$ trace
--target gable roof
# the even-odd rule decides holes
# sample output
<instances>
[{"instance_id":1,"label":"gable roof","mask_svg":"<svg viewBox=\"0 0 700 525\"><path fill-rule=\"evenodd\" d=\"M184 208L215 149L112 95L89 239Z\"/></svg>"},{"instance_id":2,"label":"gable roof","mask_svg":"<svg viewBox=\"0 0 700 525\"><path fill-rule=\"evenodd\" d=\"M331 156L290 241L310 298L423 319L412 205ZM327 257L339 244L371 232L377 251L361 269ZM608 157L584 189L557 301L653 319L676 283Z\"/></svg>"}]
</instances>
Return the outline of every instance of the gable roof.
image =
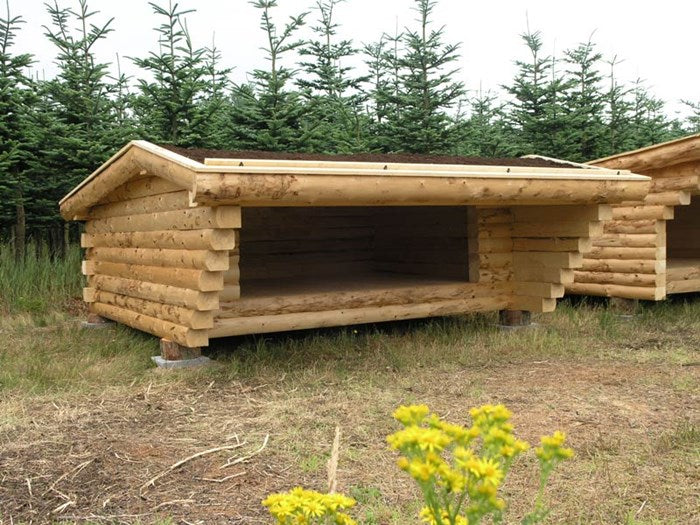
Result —
<instances>
[{"instance_id":1,"label":"gable roof","mask_svg":"<svg viewBox=\"0 0 700 525\"><path fill-rule=\"evenodd\" d=\"M623 169L643 172L685 162L700 161L700 133L689 136L618 154L595 160L589 161L590 165L605 167L611 169Z\"/></svg>"},{"instance_id":2,"label":"gable roof","mask_svg":"<svg viewBox=\"0 0 700 525\"><path fill-rule=\"evenodd\" d=\"M524 180L647 181L646 177L641 177L625 171L616 171L535 156L525 158L488 160L479 158L390 155L368 156L374 160L360 160L355 156L304 155L283 153L256 153L258 158L251 158L254 152L222 152L218 150L189 150L171 147L163 147L139 140L130 142L83 181L60 201L61 215L68 220L80 220L88 210L111 192L134 177L147 173L165 179L190 192L193 205L201 199L208 202L216 199L219 186L252 185L252 176L264 176L278 186L293 184L302 185L306 192L313 192L313 188L323 184L315 176L347 177L347 184L369 187L388 177L411 178L442 178L465 184L467 179L509 179L524 184ZM414 192L419 197L422 185L416 180ZM273 196L255 195L262 201L277 198ZM547 193L556 194L556 188L548 184ZM599 200L605 198L606 192L601 187ZM369 181L357 177L375 178ZM313 205L325 205L314 200ZM489 194L493 201L498 195ZM341 185L345 185L345 179L341 179ZM206 155L219 156L212 159Z\"/></svg>"}]
</instances>

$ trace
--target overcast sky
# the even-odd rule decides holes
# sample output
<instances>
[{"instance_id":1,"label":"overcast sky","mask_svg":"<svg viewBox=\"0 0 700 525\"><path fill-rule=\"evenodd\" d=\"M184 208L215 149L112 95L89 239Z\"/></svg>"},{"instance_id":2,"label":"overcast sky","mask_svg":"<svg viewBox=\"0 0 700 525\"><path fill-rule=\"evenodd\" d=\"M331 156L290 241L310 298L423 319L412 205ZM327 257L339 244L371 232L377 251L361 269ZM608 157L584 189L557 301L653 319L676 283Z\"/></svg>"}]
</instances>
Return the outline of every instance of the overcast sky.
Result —
<instances>
[{"instance_id":1,"label":"overcast sky","mask_svg":"<svg viewBox=\"0 0 700 525\"><path fill-rule=\"evenodd\" d=\"M446 42L461 42L460 78L470 90L498 90L501 84L508 83L515 73L514 58L527 59L526 51L518 35L525 30L528 17L531 29L543 32L547 53L560 55L562 51L588 39L592 33L600 51L608 58L616 55L625 61L616 68L616 75L627 82L642 77L654 94L666 100L669 114L682 109L679 99L700 100L699 36L700 4L697 0L666 0L662 2L646 0L492 0L488 1L440 0L434 14L435 26L446 25ZM262 50L264 35L259 28L259 12L245 0L179 0L180 7L197 9L187 19L195 45L210 45L213 34L226 66L235 67L231 77L238 82L244 80L246 72L264 65ZM94 20L103 21L114 16L114 32L96 49L100 59L114 63L117 52L121 57L122 68L127 74L138 75L136 69L126 57L142 57L156 48L156 35L152 28L160 23L147 0L89 0L90 8L102 11ZM377 41L382 33L414 24L413 0L348 0L337 8L337 19L341 25L339 36L353 39L357 45ZM55 51L43 35L43 26L51 23L42 0L10 0L11 11L23 17L26 23L17 41L16 51L31 51L37 58L36 70L48 78L55 73L54 59ZM288 15L311 9L316 0L279 0L280 6L272 12L276 20L283 22ZM58 0L60 5L77 7L77 0ZM311 24L307 24L300 36L309 37ZM160 0L161 6L169 0Z\"/></svg>"}]
</instances>

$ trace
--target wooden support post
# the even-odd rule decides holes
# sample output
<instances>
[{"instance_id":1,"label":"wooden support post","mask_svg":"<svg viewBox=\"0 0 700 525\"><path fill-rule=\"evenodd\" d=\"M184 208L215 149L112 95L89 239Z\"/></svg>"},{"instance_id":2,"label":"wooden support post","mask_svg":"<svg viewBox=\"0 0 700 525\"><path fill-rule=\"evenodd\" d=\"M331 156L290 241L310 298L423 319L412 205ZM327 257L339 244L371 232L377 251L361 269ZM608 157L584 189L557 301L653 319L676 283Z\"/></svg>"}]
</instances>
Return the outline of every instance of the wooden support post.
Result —
<instances>
[{"instance_id":1,"label":"wooden support post","mask_svg":"<svg viewBox=\"0 0 700 525\"><path fill-rule=\"evenodd\" d=\"M522 327L531 325L531 314L529 311L521 310L499 310L499 325L503 327Z\"/></svg>"},{"instance_id":2,"label":"wooden support post","mask_svg":"<svg viewBox=\"0 0 700 525\"><path fill-rule=\"evenodd\" d=\"M160 341L161 356L164 360L171 361L178 361L196 359L201 357L201 347L189 347L183 346L173 341L163 338Z\"/></svg>"}]
</instances>

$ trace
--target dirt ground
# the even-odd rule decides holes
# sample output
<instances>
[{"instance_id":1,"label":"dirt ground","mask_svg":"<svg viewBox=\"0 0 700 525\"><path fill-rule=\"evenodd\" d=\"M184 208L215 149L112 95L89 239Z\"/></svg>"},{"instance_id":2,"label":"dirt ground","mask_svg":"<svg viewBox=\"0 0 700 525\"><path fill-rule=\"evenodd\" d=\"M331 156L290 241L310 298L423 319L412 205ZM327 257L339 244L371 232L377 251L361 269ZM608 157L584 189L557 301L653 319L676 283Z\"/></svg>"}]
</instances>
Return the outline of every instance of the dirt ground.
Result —
<instances>
[{"instance_id":1,"label":"dirt ground","mask_svg":"<svg viewBox=\"0 0 700 525\"><path fill-rule=\"evenodd\" d=\"M394 467L395 455L386 449L385 436L396 428L389 415L399 403L424 402L451 421L466 422L469 407L487 402L503 402L515 413L516 434L532 442L558 428L567 432L577 457L554 474L547 496L553 507L553 523L700 523L697 499L700 482L696 428L700 417L697 365L618 363L606 359L546 360L426 369L419 367L399 373L390 367L370 374L305 374L301 369L292 380L284 372L243 380L194 380L159 381L163 371L153 370L150 384L52 400L52 396L40 396L28 401L4 399L5 428L0 437L0 511L5 523L68 521L108 523L148 523L171 517L175 523L270 523L259 501L267 494L299 485L324 490L327 460L336 424L343 432L339 470L339 489L359 499L354 514L362 523L415 523L414 485ZM516 464L504 492L511 499L512 521L530 506L537 482L534 460L530 457ZM179 460L214 447L240 446L198 457L163 475L150 486L143 485Z\"/></svg>"}]
</instances>

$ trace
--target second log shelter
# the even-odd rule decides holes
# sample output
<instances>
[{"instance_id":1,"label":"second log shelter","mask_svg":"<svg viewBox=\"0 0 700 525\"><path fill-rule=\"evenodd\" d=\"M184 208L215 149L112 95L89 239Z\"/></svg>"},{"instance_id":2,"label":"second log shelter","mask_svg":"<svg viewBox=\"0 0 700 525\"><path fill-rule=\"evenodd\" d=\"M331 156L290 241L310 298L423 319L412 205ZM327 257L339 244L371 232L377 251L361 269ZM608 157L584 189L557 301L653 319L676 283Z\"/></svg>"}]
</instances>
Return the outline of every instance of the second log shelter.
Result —
<instances>
[{"instance_id":1,"label":"second log shelter","mask_svg":"<svg viewBox=\"0 0 700 525\"><path fill-rule=\"evenodd\" d=\"M216 337L487 311L504 311L504 319L519 317L518 312L551 312L580 265L593 237L602 233L603 221L613 218L610 204L644 199L651 185L648 178L617 169L609 170L540 158L493 159L393 156L348 157L169 149L142 141L130 142L60 202L63 218L85 222L83 270L89 282L83 293L91 313L148 332L183 347L189 356Z\"/></svg>"},{"instance_id":2,"label":"second log shelter","mask_svg":"<svg viewBox=\"0 0 700 525\"><path fill-rule=\"evenodd\" d=\"M603 232L594 236L592 249L585 254L582 268L575 272L575 282L566 287L569 293L615 297L626 299L661 300L668 295L700 291L700 134L698 134L597 160L589 164L610 169L629 170L652 177L650 192L641 200L631 200L612 207L612 219L603 222Z\"/></svg>"}]
</instances>

